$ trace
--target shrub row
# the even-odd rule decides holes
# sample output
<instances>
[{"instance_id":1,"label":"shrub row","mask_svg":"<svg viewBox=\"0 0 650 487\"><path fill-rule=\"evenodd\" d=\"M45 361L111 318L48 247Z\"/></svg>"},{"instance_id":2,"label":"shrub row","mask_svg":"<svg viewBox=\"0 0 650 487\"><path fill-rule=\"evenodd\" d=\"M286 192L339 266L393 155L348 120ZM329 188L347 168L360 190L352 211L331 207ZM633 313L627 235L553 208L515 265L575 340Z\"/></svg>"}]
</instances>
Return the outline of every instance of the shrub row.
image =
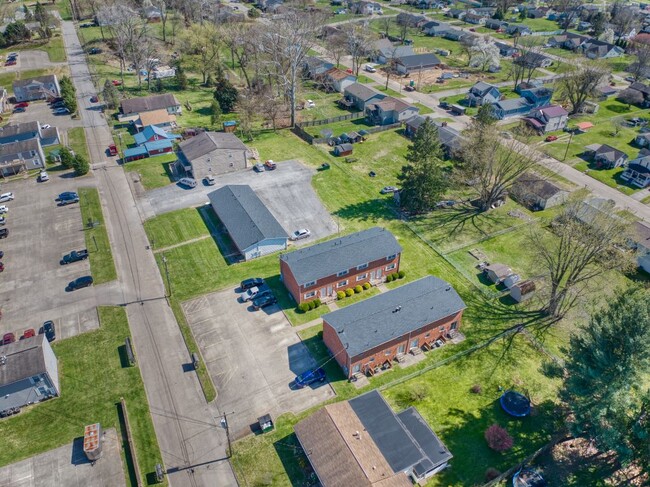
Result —
<instances>
[{"instance_id":1,"label":"shrub row","mask_svg":"<svg viewBox=\"0 0 650 487\"><path fill-rule=\"evenodd\" d=\"M371 288L371 283L367 282L362 285L357 285L353 288L350 288L344 291L337 291L337 299L341 300L352 295L361 293L363 290L367 290Z\"/></svg>"},{"instance_id":2,"label":"shrub row","mask_svg":"<svg viewBox=\"0 0 650 487\"><path fill-rule=\"evenodd\" d=\"M314 309L320 307L322 303L320 299L318 297L317 299L307 302L299 304L298 308L300 312L306 312Z\"/></svg>"},{"instance_id":3,"label":"shrub row","mask_svg":"<svg viewBox=\"0 0 650 487\"><path fill-rule=\"evenodd\" d=\"M401 279L405 277L405 271L401 270L397 272L390 274L386 276L386 282L390 282L396 280Z\"/></svg>"}]
</instances>

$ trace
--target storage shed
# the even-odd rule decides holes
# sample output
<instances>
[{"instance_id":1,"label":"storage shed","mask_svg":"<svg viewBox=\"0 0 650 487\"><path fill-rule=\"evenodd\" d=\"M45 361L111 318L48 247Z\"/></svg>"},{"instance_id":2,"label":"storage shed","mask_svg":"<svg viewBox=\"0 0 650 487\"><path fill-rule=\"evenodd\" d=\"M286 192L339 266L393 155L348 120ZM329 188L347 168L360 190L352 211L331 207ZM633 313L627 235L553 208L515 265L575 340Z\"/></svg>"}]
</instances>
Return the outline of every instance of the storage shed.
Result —
<instances>
[{"instance_id":1,"label":"storage shed","mask_svg":"<svg viewBox=\"0 0 650 487\"><path fill-rule=\"evenodd\" d=\"M340 144L334 147L334 154L337 156L346 156L352 154L353 150L353 145L348 143L343 143L345 144Z\"/></svg>"}]
</instances>

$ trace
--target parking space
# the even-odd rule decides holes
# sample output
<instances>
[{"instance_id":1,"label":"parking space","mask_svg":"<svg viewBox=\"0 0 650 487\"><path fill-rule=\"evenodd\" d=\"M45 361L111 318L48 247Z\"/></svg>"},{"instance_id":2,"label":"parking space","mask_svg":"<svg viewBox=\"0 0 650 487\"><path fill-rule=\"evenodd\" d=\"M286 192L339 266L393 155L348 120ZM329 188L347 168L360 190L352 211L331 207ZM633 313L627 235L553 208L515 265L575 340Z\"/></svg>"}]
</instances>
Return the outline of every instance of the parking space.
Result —
<instances>
[{"instance_id":1,"label":"parking space","mask_svg":"<svg viewBox=\"0 0 650 487\"><path fill-rule=\"evenodd\" d=\"M179 209L202 205L208 201L207 194L225 185L238 184L248 184L267 206L282 226L289 234L298 229L305 228L311 230L311 237L300 241L301 244L313 242L336 232L336 225L311 186L311 180L316 171L297 161L285 161L277 164L276 170L257 173L251 169L217 176L215 186L206 186L201 183L194 189L185 189L177 185L171 185L147 192L144 197L147 209L153 212L152 216Z\"/></svg>"},{"instance_id":2,"label":"parking space","mask_svg":"<svg viewBox=\"0 0 650 487\"><path fill-rule=\"evenodd\" d=\"M51 107L44 101L38 101L36 102L30 102L25 112L19 113L13 113L10 118L10 123L19 123L37 120L43 125L48 124L59 129L63 138L65 129L76 127L82 127L84 123L80 120L75 120L69 115L55 115Z\"/></svg>"},{"instance_id":3,"label":"parking space","mask_svg":"<svg viewBox=\"0 0 650 487\"><path fill-rule=\"evenodd\" d=\"M57 207L55 197L63 191L76 190L79 183L68 174L59 172L50 172L50 182L38 183L35 176L1 185L0 192L13 192L15 200L4 203L8 208L7 221L8 237L0 241L0 248L4 253L2 260L5 267L0 280L0 307L2 311L0 329L1 333L14 332L17 338L27 328L37 329L45 320L53 320L57 325L57 338L64 338L98 327L96 308L102 288L91 287L67 293L64 288L71 280L91 273L88 260L63 266L59 264L62 255L72 250L86 248L79 204ZM84 178L83 185L93 184L91 178ZM108 291L109 296L113 300L113 293Z\"/></svg>"},{"instance_id":4,"label":"parking space","mask_svg":"<svg viewBox=\"0 0 650 487\"><path fill-rule=\"evenodd\" d=\"M239 289L231 289L208 295L183 303L183 309L218 392L217 405L221 411L235 412L229 418L230 429L236 437L250 432L250 426L261 416L269 412L274 418L285 412L298 412L314 406L334 396L333 388L326 382L299 389L292 386L296 375L311 369L317 365L277 305L270 306L259 311L252 311L251 303L241 303L238 298Z\"/></svg>"},{"instance_id":5,"label":"parking space","mask_svg":"<svg viewBox=\"0 0 650 487\"><path fill-rule=\"evenodd\" d=\"M18 55L15 65L9 66L3 66L3 70L6 72L20 71L40 69L68 64L64 62L51 62L47 53L48 52L37 50L23 50L17 51ZM3 65L4 63L4 57L3 59Z\"/></svg>"},{"instance_id":6,"label":"parking space","mask_svg":"<svg viewBox=\"0 0 650 487\"><path fill-rule=\"evenodd\" d=\"M120 443L115 429L105 430L102 457L92 466L83 453L83 438L77 438L73 443L7 466L0 468L0 484L4 487L49 487L53 486L98 487L121 487L126 485L120 452Z\"/></svg>"}]
</instances>

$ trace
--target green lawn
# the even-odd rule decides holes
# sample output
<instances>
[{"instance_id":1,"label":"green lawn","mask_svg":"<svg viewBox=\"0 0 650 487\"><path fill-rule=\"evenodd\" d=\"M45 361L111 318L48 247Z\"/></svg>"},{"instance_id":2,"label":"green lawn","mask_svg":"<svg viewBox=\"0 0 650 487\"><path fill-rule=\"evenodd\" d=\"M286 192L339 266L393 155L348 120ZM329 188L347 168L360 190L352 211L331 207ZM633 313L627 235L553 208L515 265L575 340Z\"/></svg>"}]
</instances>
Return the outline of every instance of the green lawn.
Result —
<instances>
[{"instance_id":1,"label":"green lawn","mask_svg":"<svg viewBox=\"0 0 650 487\"><path fill-rule=\"evenodd\" d=\"M68 146L73 150L75 154L79 154L86 158L91 163L90 159L85 135L85 131L83 127L76 127L67 130Z\"/></svg>"},{"instance_id":2,"label":"green lawn","mask_svg":"<svg viewBox=\"0 0 650 487\"><path fill-rule=\"evenodd\" d=\"M149 190L169 185L172 181L172 174L169 166L178 159L175 153L173 154L169 154L161 155L130 162L124 164L123 166L126 172L133 173L137 173L142 184L145 190Z\"/></svg>"},{"instance_id":3,"label":"green lawn","mask_svg":"<svg viewBox=\"0 0 650 487\"><path fill-rule=\"evenodd\" d=\"M424 115L429 114L434 112L434 110L429 107L424 105L420 103L415 103L414 105L419 108L419 113L420 115Z\"/></svg>"},{"instance_id":4,"label":"green lawn","mask_svg":"<svg viewBox=\"0 0 650 487\"><path fill-rule=\"evenodd\" d=\"M150 220L145 221L144 227L152 247L155 250L185 242L192 239L210 235L210 231L205 222L200 211L195 208L187 208L163 214Z\"/></svg>"},{"instance_id":5,"label":"green lawn","mask_svg":"<svg viewBox=\"0 0 650 487\"><path fill-rule=\"evenodd\" d=\"M105 224L98 192L95 188L82 187L78 190L80 201L80 206L84 228L86 246L89 252L91 272L95 285L114 280L118 277L117 276L107 232ZM97 223L93 228L87 227L89 222Z\"/></svg>"},{"instance_id":6,"label":"green lawn","mask_svg":"<svg viewBox=\"0 0 650 487\"><path fill-rule=\"evenodd\" d=\"M58 66L53 68L43 69L37 69L22 71L0 73L0 85L6 88L9 95L13 94L13 90L12 85L13 81L32 78L48 74L53 74L58 75L59 79L63 76L69 76L69 70L67 66Z\"/></svg>"},{"instance_id":7,"label":"green lawn","mask_svg":"<svg viewBox=\"0 0 650 487\"><path fill-rule=\"evenodd\" d=\"M124 339L130 335L125 309L116 307L99 307L100 326L98 330L53 343L54 352L58 360L61 397L28 408L18 415L0 422L0 433L6 447L0 451L0 465L6 465L64 445L83 435L84 425L100 422L104 429L116 428L118 435L123 431L116 406L123 396L126 402L144 486L157 463L162 463L139 368L125 366ZM136 481L130 459L123 458L126 466L127 485L136 486ZM34 434L34 425L38 425L38 434Z\"/></svg>"},{"instance_id":8,"label":"green lawn","mask_svg":"<svg viewBox=\"0 0 650 487\"><path fill-rule=\"evenodd\" d=\"M561 30L558 26L557 22L549 20L545 18L536 18L538 19L527 18L521 22L531 28L535 32L551 32Z\"/></svg>"},{"instance_id":9,"label":"green lawn","mask_svg":"<svg viewBox=\"0 0 650 487\"><path fill-rule=\"evenodd\" d=\"M44 45L37 49L47 52L49 58L51 62L63 62L67 59L64 45L62 36L59 35L51 39Z\"/></svg>"}]
</instances>

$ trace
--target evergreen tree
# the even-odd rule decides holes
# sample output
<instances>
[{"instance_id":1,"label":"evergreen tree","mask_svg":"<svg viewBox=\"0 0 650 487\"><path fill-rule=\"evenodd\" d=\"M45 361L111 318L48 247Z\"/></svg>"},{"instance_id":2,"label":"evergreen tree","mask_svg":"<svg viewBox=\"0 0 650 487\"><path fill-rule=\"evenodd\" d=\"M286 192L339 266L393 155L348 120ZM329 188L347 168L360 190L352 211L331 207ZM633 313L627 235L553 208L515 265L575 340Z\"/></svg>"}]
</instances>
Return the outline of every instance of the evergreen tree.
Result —
<instances>
[{"instance_id":1,"label":"evergreen tree","mask_svg":"<svg viewBox=\"0 0 650 487\"><path fill-rule=\"evenodd\" d=\"M76 154L72 160L72 167L75 171L77 175L82 176L88 173L90 169L89 162L80 154Z\"/></svg>"},{"instance_id":2,"label":"evergreen tree","mask_svg":"<svg viewBox=\"0 0 650 487\"><path fill-rule=\"evenodd\" d=\"M580 327L579 332L571 337L566 364L566 379L560 395L571 411L569 426L570 432L577 436L583 436L595 441L602 452L612 450L618 453L619 459L624 464L636 458L642 459L648 452L650 429L646 412L649 404L647 376L650 371L650 295L645 290L636 290L618 296L603 310L592 316L588 325Z\"/></svg>"},{"instance_id":3,"label":"evergreen tree","mask_svg":"<svg viewBox=\"0 0 650 487\"><path fill-rule=\"evenodd\" d=\"M406 157L408 164L402 167L402 172L398 178L401 182L400 197L400 205L411 213L421 213L431 210L439 198L448 187L448 181L442 166L440 146L437 127L428 117L417 131L412 143L409 147Z\"/></svg>"},{"instance_id":4,"label":"evergreen tree","mask_svg":"<svg viewBox=\"0 0 650 487\"><path fill-rule=\"evenodd\" d=\"M180 90L186 90L188 86L188 79L180 63L178 63L175 68L176 69L175 74L176 81L177 85Z\"/></svg>"},{"instance_id":5,"label":"evergreen tree","mask_svg":"<svg viewBox=\"0 0 650 487\"><path fill-rule=\"evenodd\" d=\"M64 147L62 149L61 147L59 154L61 162L64 168L65 168L69 169L73 167L74 157L74 156L68 147Z\"/></svg>"},{"instance_id":6,"label":"evergreen tree","mask_svg":"<svg viewBox=\"0 0 650 487\"><path fill-rule=\"evenodd\" d=\"M237 103L239 94L237 89L232 84L224 75L221 69L217 73L215 84L214 98L219 104L223 113L229 113L233 111Z\"/></svg>"},{"instance_id":7,"label":"evergreen tree","mask_svg":"<svg viewBox=\"0 0 650 487\"><path fill-rule=\"evenodd\" d=\"M213 126L217 126L220 122L221 117L222 115L222 111L219 103L215 100L214 100L211 105L210 111L211 113L211 123Z\"/></svg>"},{"instance_id":8,"label":"evergreen tree","mask_svg":"<svg viewBox=\"0 0 650 487\"><path fill-rule=\"evenodd\" d=\"M8 45L12 45L17 44L30 39L31 37L31 32L25 25L23 21L19 21L8 24L4 33L4 38L7 44Z\"/></svg>"}]
</instances>

